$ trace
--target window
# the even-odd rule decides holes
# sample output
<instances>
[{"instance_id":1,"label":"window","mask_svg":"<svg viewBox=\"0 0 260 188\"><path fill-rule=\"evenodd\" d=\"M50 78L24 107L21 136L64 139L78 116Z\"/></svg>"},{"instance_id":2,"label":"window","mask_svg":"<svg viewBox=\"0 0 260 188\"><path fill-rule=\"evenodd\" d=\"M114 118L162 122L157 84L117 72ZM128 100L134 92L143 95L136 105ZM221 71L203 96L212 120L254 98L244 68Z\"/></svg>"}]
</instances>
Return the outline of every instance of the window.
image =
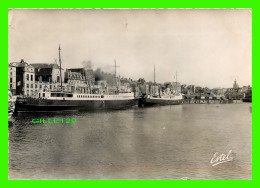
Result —
<instances>
[{"instance_id":1,"label":"window","mask_svg":"<svg viewBox=\"0 0 260 188\"><path fill-rule=\"evenodd\" d=\"M42 97L45 97L45 93L41 94L44 96Z\"/></svg>"},{"instance_id":2,"label":"window","mask_svg":"<svg viewBox=\"0 0 260 188\"><path fill-rule=\"evenodd\" d=\"M52 85L50 85L50 89L52 89Z\"/></svg>"},{"instance_id":3,"label":"window","mask_svg":"<svg viewBox=\"0 0 260 188\"><path fill-rule=\"evenodd\" d=\"M12 88L12 84L10 84L10 88Z\"/></svg>"},{"instance_id":4,"label":"window","mask_svg":"<svg viewBox=\"0 0 260 188\"><path fill-rule=\"evenodd\" d=\"M29 88L29 84L27 84L27 88ZM29 92L29 91L28 90L28 92Z\"/></svg>"},{"instance_id":5,"label":"window","mask_svg":"<svg viewBox=\"0 0 260 188\"><path fill-rule=\"evenodd\" d=\"M33 90L31 90L31 95L33 95Z\"/></svg>"},{"instance_id":6,"label":"window","mask_svg":"<svg viewBox=\"0 0 260 188\"><path fill-rule=\"evenodd\" d=\"M12 78L10 78L10 82L12 82Z\"/></svg>"},{"instance_id":7,"label":"window","mask_svg":"<svg viewBox=\"0 0 260 188\"><path fill-rule=\"evenodd\" d=\"M12 75L12 72L10 72L10 75Z\"/></svg>"},{"instance_id":8,"label":"window","mask_svg":"<svg viewBox=\"0 0 260 188\"><path fill-rule=\"evenodd\" d=\"M31 75L31 81L33 81L33 75Z\"/></svg>"},{"instance_id":9,"label":"window","mask_svg":"<svg viewBox=\"0 0 260 188\"><path fill-rule=\"evenodd\" d=\"M27 81L29 81L29 74L27 74L26 77L27 77Z\"/></svg>"},{"instance_id":10,"label":"window","mask_svg":"<svg viewBox=\"0 0 260 188\"><path fill-rule=\"evenodd\" d=\"M40 90L42 87L42 85L40 85Z\"/></svg>"},{"instance_id":11,"label":"window","mask_svg":"<svg viewBox=\"0 0 260 188\"><path fill-rule=\"evenodd\" d=\"M31 88L33 88L33 84L31 84Z\"/></svg>"},{"instance_id":12,"label":"window","mask_svg":"<svg viewBox=\"0 0 260 188\"><path fill-rule=\"evenodd\" d=\"M27 90L27 96L29 96L29 90Z\"/></svg>"},{"instance_id":13,"label":"window","mask_svg":"<svg viewBox=\"0 0 260 188\"><path fill-rule=\"evenodd\" d=\"M37 84L35 84L35 88L37 88Z\"/></svg>"}]
</instances>

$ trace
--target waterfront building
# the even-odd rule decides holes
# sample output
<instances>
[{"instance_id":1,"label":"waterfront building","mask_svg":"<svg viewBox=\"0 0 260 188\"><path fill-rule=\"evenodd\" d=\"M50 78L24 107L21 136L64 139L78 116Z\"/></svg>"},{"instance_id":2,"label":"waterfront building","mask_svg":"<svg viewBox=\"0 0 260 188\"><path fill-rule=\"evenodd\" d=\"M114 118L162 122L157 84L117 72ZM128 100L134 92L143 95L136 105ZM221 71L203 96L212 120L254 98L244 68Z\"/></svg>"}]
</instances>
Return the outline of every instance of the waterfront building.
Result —
<instances>
[{"instance_id":1,"label":"waterfront building","mask_svg":"<svg viewBox=\"0 0 260 188\"><path fill-rule=\"evenodd\" d=\"M244 86L241 88L241 92L244 92L242 93L252 90L251 86L249 84L248 86Z\"/></svg>"},{"instance_id":2,"label":"waterfront building","mask_svg":"<svg viewBox=\"0 0 260 188\"><path fill-rule=\"evenodd\" d=\"M73 68L67 69L68 79L68 83L70 79L71 80L76 80L80 82L80 83L84 83L83 82L89 85L94 85L95 83L95 78L93 69L89 68L90 67L86 67L84 68Z\"/></svg>"},{"instance_id":3,"label":"waterfront building","mask_svg":"<svg viewBox=\"0 0 260 188\"><path fill-rule=\"evenodd\" d=\"M49 64L45 63L30 64L33 66L35 70L35 81L44 82L59 83L62 81L59 79L61 79L62 79L63 84L64 82L65 73L64 69L61 68L61 73L61 75L60 73L60 67L58 64L54 63ZM60 78L60 75L62 76Z\"/></svg>"},{"instance_id":4,"label":"waterfront building","mask_svg":"<svg viewBox=\"0 0 260 188\"><path fill-rule=\"evenodd\" d=\"M10 64L8 66L8 89L12 94L13 95L17 94L16 93L16 67Z\"/></svg>"},{"instance_id":5,"label":"waterfront building","mask_svg":"<svg viewBox=\"0 0 260 188\"><path fill-rule=\"evenodd\" d=\"M38 93L44 92L57 91L61 91L60 83L44 82L39 81L35 81L35 95L33 96L37 96L40 94ZM67 83L63 83L62 85L63 87L63 91L68 92L72 92L72 90L71 86Z\"/></svg>"},{"instance_id":6,"label":"waterfront building","mask_svg":"<svg viewBox=\"0 0 260 188\"><path fill-rule=\"evenodd\" d=\"M181 86L180 82L172 82L171 85L172 85L172 89L174 92L181 93Z\"/></svg>"},{"instance_id":7,"label":"waterfront building","mask_svg":"<svg viewBox=\"0 0 260 188\"><path fill-rule=\"evenodd\" d=\"M63 84L63 90L69 90L71 89L67 89L67 85L64 83L65 79L65 72L63 68L59 68L61 67L57 64L55 63L49 63L51 64L45 63L34 63L30 65L33 67L34 67L35 74L34 91L35 91L33 96L38 97L40 92L57 91L61 91L61 87L60 83L62 80Z\"/></svg>"},{"instance_id":8,"label":"waterfront building","mask_svg":"<svg viewBox=\"0 0 260 188\"><path fill-rule=\"evenodd\" d=\"M139 78L137 81L137 83L142 85L145 84L145 79L143 78Z\"/></svg>"},{"instance_id":9,"label":"waterfront building","mask_svg":"<svg viewBox=\"0 0 260 188\"><path fill-rule=\"evenodd\" d=\"M9 63L9 88L15 96L16 95L22 95L31 96L35 95L34 87L35 77L34 67L30 65L27 63L22 59L20 62L13 62Z\"/></svg>"},{"instance_id":10,"label":"waterfront building","mask_svg":"<svg viewBox=\"0 0 260 188\"><path fill-rule=\"evenodd\" d=\"M66 84L67 82L70 87L72 92L81 93L91 93L90 90L89 86L88 86L84 72L79 71L77 72L69 70L67 70L65 76Z\"/></svg>"},{"instance_id":11,"label":"waterfront building","mask_svg":"<svg viewBox=\"0 0 260 188\"><path fill-rule=\"evenodd\" d=\"M95 85L95 78L94 73L92 69L88 67L84 67L86 68L75 68L67 69L66 74L66 81L72 89L73 92L80 93L92 93L93 86Z\"/></svg>"},{"instance_id":12,"label":"waterfront building","mask_svg":"<svg viewBox=\"0 0 260 188\"><path fill-rule=\"evenodd\" d=\"M188 85L187 88L189 93L191 94L195 93L195 86L193 85Z\"/></svg>"}]
</instances>

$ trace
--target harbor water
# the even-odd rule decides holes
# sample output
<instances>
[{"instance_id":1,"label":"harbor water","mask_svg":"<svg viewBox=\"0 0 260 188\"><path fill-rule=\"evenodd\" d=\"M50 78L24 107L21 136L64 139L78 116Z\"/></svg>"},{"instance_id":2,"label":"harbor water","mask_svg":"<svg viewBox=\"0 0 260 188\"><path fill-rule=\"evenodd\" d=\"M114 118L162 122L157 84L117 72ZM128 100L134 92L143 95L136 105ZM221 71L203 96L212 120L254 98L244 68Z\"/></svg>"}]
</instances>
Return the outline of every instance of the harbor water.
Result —
<instances>
[{"instance_id":1,"label":"harbor water","mask_svg":"<svg viewBox=\"0 0 260 188\"><path fill-rule=\"evenodd\" d=\"M136 107L124 110L81 112L31 113L20 113L12 117L12 121L9 125L9 179L184 179L251 179L252 163L252 151L251 147L252 127L251 103L244 103L240 104L188 104L168 106L140 108ZM213 166L210 161L215 153L226 154L230 151L232 152L232 160ZM53 122L54 118L75 118L77 123L32 123L32 119L44 119Z\"/></svg>"}]
</instances>

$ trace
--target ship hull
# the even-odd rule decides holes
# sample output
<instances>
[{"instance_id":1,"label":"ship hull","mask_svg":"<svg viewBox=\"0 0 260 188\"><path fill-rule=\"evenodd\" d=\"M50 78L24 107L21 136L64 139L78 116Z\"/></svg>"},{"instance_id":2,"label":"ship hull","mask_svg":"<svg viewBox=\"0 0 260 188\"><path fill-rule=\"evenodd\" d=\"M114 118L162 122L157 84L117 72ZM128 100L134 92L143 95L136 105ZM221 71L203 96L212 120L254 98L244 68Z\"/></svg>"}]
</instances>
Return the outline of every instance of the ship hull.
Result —
<instances>
[{"instance_id":1,"label":"ship hull","mask_svg":"<svg viewBox=\"0 0 260 188\"><path fill-rule=\"evenodd\" d=\"M241 100L244 102L252 102L252 98L245 98Z\"/></svg>"},{"instance_id":2,"label":"ship hull","mask_svg":"<svg viewBox=\"0 0 260 188\"><path fill-rule=\"evenodd\" d=\"M182 104L183 100L182 99L176 100L172 100L158 99L154 99L146 98L144 99L140 99L139 103L139 107L141 103L141 106L158 106L173 105L178 105Z\"/></svg>"},{"instance_id":3,"label":"ship hull","mask_svg":"<svg viewBox=\"0 0 260 188\"><path fill-rule=\"evenodd\" d=\"M34 111L85 111L94 110L113 109L120 109L127 108L132 106L137 105L137 99L115 100L54 100L40 99L28 98L23 101L17 101L15 110L17 111L15 112Z\"/></svg>"}]
</instances>

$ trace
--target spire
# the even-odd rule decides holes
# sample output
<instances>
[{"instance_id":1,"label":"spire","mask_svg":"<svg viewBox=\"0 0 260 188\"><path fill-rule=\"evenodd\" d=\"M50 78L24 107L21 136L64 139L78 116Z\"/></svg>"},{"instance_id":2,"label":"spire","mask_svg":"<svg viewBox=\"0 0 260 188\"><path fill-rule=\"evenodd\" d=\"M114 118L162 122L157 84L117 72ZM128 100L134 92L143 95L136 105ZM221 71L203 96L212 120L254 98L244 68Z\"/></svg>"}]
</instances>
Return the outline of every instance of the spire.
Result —
<instances>
[{"instance_id":1,"label":"spire","mask_svg":"<svg viewBox=\"0 0 260 188\"><path fill-rule=\"evenodd\" d=\"M233 88L237 89L239 87L237 83L236 78L233 85Z\"/></svg>"}]
</instances>

